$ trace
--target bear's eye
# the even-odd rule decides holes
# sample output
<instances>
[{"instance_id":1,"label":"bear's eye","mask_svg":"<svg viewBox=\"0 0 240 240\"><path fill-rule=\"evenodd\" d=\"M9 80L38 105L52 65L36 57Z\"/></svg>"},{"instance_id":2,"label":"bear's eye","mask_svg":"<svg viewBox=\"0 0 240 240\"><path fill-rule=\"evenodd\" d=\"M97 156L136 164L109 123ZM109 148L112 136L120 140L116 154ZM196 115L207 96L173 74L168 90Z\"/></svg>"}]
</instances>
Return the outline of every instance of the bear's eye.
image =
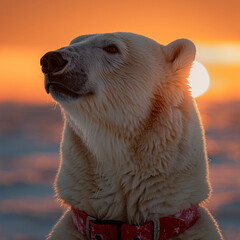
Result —
<instances>
[{"instance_id":1,"label":"bear's eye","mask_svg":"<svg viewBox=\"0 0 240 240\"><path fill-rule=\"evenodd\" d=\"M107 52L107 53L114 54L119 53L119 50L117 46L113 44L103 47L103 50Z\"/></svg>"}]
</instances>

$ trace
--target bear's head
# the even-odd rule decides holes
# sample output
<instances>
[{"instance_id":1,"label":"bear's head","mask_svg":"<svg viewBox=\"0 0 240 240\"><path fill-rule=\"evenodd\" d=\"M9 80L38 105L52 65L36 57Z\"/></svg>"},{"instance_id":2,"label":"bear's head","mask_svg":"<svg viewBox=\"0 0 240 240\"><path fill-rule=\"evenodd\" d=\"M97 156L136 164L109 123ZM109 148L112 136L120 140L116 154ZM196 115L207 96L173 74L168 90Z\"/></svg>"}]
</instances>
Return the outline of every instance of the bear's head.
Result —
<instances>
[{"instance_id":1,"label":"bear's head","mask_svg":"<svg viewBox=\"0 0 240 240\"><path fill-rule=\"evenodd\" d=\"M184 98L190 96L187 80L192 63L195 57L195 46L191 41L184 39L180 39L173 42L166 46L161 45L150 39L136 34L128 33L113 33L111 34L97 34L80 36L71 41L70 45L44 55L41 60L42 69L45 76L45 89L62 107L67 115L74 119L75 122L84 123L82 118L93 119L100 121L115 127L120 127L130 125L134 128L139 124L146 121L149 116L154 100L159 102L157 108L174 107L180 106Z\"/></svg>"}]
</instances>

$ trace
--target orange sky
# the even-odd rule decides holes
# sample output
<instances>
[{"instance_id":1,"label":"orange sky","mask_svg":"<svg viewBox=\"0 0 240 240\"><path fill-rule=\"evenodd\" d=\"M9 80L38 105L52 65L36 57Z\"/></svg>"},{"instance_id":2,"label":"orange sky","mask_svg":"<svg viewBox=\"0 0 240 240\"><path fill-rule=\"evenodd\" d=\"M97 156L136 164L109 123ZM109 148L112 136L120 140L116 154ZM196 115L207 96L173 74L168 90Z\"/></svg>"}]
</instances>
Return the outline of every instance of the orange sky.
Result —
<instances>
[{"instance_id":1,"label":"orange sky","mask_svg":"<svg viewBox=\"0 0 240 240\"><path fill-rule=\"evenodd\" d=\"M43 77L39 63L40 57L47 51L56 49L68 44L71 39L79 35L89 33L123 31L135 32L153 38L164 45L178 38L188 38L195 42L200 53L205 53L199 59L208 69L212 81L210 89L204 96L216 99L240 99L238 92L239 87L240 59L235 60L233 54L239 51L240 56L240 0L225 1L221 0L188 0L176 1L170 0L166 1L152 0L144 1L138 0L106 1L94 0L70 0L66 1L60 0L0 0L0 26L1 30L0 45L0 101L18 101L49 102L50 98L45 93L43 86ZM211 51L215 46L222 48L227 44L238 51L227 51L219 57L217 50ZM216 55L211 63L206 61ZM226 54L230 60L226 62ZM218 62L221 57L222 63Z\"/></svg>"}]
</instances>

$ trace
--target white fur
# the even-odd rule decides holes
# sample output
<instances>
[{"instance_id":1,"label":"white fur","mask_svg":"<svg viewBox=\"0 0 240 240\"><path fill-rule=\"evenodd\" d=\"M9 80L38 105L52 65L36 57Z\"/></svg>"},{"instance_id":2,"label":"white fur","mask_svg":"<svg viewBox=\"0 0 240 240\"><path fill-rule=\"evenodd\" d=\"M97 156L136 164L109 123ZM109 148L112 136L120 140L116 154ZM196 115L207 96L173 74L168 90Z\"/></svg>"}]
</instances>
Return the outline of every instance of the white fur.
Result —
<instances>
[{"instance_id":1,"label":"white fur","mask_svg":"<svg viewBox=\"0 0 240 240\"><path fill-rule=\"evenodd\" d=\"M61 150L61 162L55 185L56 193L63 204L76 207L86 212L93 217L108 220L120 220L130 224L142 224L160 217L166 216L188 208L193 204L201 204L201 211L200 218L194 226L173 239L196 240L212 240L223 239L215 221L205 207L205 203L209 196L210 186L208 179L208 162L205 145L204 132L202 128L196 104L190 95L187 83L187 79L191 65L195 57L195 47L193 43L184 39L177 40L165 46L145 37L130 33L112 33L81 36L72 41L68 49L74 49L82 60L89 73L89 79L86 85L93 90L93 94L88 94L75 101L59 101L66 118ZM68 211L59 221L54 228L48 239L66 240L85 239L74 227ZM122 54L108 54L101 48L108 43L117 45ZM73 66L77 67L77 63L72 62Z\"/></svg>"}]
</instances>

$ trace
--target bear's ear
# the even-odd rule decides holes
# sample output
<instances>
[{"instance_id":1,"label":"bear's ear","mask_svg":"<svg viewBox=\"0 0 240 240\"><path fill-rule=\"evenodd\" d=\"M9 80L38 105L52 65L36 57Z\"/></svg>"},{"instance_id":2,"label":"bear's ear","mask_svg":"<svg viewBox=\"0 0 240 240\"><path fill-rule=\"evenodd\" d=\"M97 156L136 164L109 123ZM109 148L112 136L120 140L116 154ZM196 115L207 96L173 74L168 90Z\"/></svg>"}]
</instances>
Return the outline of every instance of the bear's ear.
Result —
<instances>
[{"instance_id":1,"label":"bear's ear","mask_svg":"<svg viewBox=\"0 0 240 240\"><path fill-rule=\"evenodd\" d=\"M196 53L196 48L193 42L189 40L185 39L179 39L177 40L172 42L166 46L165 45L163 49L167 62L168 62L172 64L172 70L173 72L184 71L189 72L193 61L194 61Z\"/></svg>"}]
</instances>

